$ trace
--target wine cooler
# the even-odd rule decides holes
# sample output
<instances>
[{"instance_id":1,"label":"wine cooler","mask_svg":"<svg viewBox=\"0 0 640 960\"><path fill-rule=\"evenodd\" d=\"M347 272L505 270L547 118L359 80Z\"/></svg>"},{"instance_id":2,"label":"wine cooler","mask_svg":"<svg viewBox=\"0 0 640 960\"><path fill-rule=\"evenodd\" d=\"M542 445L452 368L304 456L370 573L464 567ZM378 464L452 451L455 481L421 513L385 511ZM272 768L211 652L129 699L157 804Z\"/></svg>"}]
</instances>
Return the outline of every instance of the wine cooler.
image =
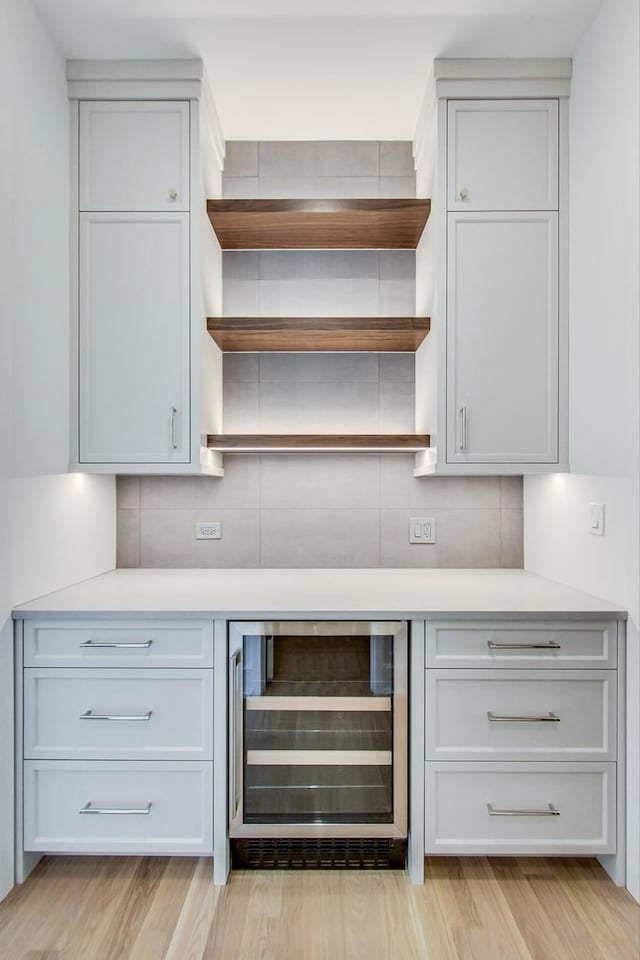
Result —
<instances>
[{"instance_id":1,"label":"wine cooler","mask_svg":"<svg viewBox=\"0 0 640 960\"><path fill-rule=\"evenodd\" d=\"M345 621L281 621L277 622L232 622L229 628L229 825L235 861L244 865L277 866L362 865L398 865L398 856L404 861L407 831L407 626L405 622Z\"/></svg>"}]
</instances>

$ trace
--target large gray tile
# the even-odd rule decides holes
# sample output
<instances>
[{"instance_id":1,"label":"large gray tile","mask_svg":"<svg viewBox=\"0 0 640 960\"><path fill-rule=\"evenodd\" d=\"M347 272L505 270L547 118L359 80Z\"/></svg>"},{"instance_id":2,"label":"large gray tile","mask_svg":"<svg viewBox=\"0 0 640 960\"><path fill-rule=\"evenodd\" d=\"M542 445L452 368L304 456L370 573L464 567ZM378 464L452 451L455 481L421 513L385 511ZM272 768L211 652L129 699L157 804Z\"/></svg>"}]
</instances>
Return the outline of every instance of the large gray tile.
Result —
<instances>
[{"instance_id":1,"label":"large gray tile","mask_svg":"<svg viewBox=\"0 0 640 960\"><path fill-rule=\"evenodd\" d=\"M258 457L246 456L227 456L224 461L225 476L221 478L205 477L146 477L142 479L142 509L164 509L241 508L258 507L260 500L260 461Z\"/></svg>"},{"instance_id":2,"label":"large gray tile","mask_svg":"<svg viewBox=\"0 0 640 960\"><path fill-rule=\"evenodd\" d=\"M253 251L224 251L222 254L222 269L223 283L235 280L258 280L260 277L260 256L259 252Z\"/></svg>"},{"instance_id":3,"label":"large gray tile","mask_svg":"<svg viewBox=\"0 0 640 960\"><path fill-rule=\"evenodd\" d=\"M350 280L363 279L377 280L379 273L379 253L375 251L339 250L335 251L313 250L302 250L296 251L281 250L277 251L261 251L260 256L260 280L338 279Z\"/></svg>"},{"instance_id":4,"label":"large gray tile","mask_svg":"<svg viewBox=\"0 0 640 960\"><path fill-rule=\"evenodd\" d=\"M503 476L500 478L501 486L501 506L504 508L519 509L523 509L523 480L522 476Z\"/></svg>"},{"instance_id":5,"label":"large gray tile","mask_svg":"<svg viewBox=\"0 0 640 960\"><path fill-rule=\"evenodd\" d=\"M501 509L501 566L508 568L523 568L523 511L518 509Z\"/></svg>"},{"instance_id":6,"label":"large gray tile","mask_svg":"<svg viewBox=\"0 0 640 960\"><path fill-rule=\"evenodd\" d=\"M378 383L345 383L304 383L262 382L261 386L260 403L261 432L322 433L376 433L378 428Z\"/></svg>"},{"instance_id":7,"label":"large gray tile","mask_svg":"<svg viewBox=\"0 0 640 960\"><path fill-rule=\"evenodd\" d=\"M256 353L225 353L223 356L223 382L229 382L233 381L244 382L254 382L259 380L259 370L260 354Z\"/></svg>"},{"instance_id":8,"label":"large gray tile","mask_svg":"<svg viewBox=\"0 0 640 960\"><path fill-rule=\"evenodd\" d=\"M415 257L415 251L411 250L394 250L390 251L382 251L379 255L379 276L381 280L401 280L408 281L415 285L416 268Z\"/></svg>"},{"instance_id":9,"label":"large gray tile","mask_svg":"<svg viewBox=\"0 0 640 960\"><path fill-rule=\"evenodd\" d=\"M223 176L222 181L222 195L224 199L253 199L260 196L260 181L258 177L241 177Z\"/></svg>"},{"instance_id":10,"label":"large gray tile","mask_svg":"<svg viewBox=\"0 0 640 960\"><path fill-rule=\"evenodd\" d=\"M357 141L269 141L259 143L259 177L316 177L320 176L345 177L350 176L357 177L370 176L377 177L379 173L378 146L377 142Z\"/></svg>"},{"instance_id":11,"label":"large gray tile","mask_svg":"<svg viewBox=\"0 0 640 960\"><path fill-rule=\"evenodd\" d=\"M260 409L259 386L257 382L240 382L231 380L223 383L223 429L225 433L260 433Z\"/></svg>"},{"instance_id":12,"label":"large gray tile","mask_svg":"<svg viewBox=\"0 0 640 960\"><path fill-rule=\"evenodd\" d=\"M258 143L254 141L226 141L224 168L224 176L249 177L258 176Z\"/></svg>"},{"instance_id":13,"label":"large gray tile","mask_svg":"<svg viewBox=\"0 0 640 960\"><path fill-rule=\"evenodd\" d=\"M379 504L379 460L376 456L339 454L335 455L317 455L300 456L262 456L262 508L377 508Z\"/></svg>"},{"instance_id":14,"label":"large gray tile","mask_svg":"<svg viewBox=\"0 0 640 960\"><path fill-rule=\"evenodd\" d=\"M378 180L378 191L377 196L382 199L415 198L416 194L416 180L414 175L409 177L380 177Z\"/></svg>"},{"instance_id":15,"label":"large gray tile","mask_svg":"<svg viewBox=\"0 0 640 960\"><path fill-rule=\"evenodd\" d=\"M360 509L337 510L321 509L297 509L285 510L263 509L261 513L261 565L267 567L373 567L379 565L379 514L378 510Z\"/></svg>"},{"instance_id":16,"label":"large gray tile","mask_svg":"<svg viewBox=\"0 0 640 960\"><path fill-rule=\"evenodd\" d=\"M415 431L415 387L413 382L386 380L379 383L379 429L381 433L411 433Z\"/></svg>"},{"instance_id":17,"label":"large gray tile","mask_svg":"<svg viewBox=\"0 0 640 960\"><path fill-rule=\"evenodd\" d=\"M140 566L140 511L136 509L118 509L117 515L116 567L121 568L136 568Z\"/></svg>"},{"instance_id":18,"label":"large gray tile","mask_svg":"<svg viewBox=\"0 0 640 960\"><path fill-rule=\"evenodd\" d=\"M260 282L256 280L225 280L223 284L223 316L245 316L254 317L260 315Z\"/></svg>"},{"instance_id":19,"label":"large gray tile","mask_svg":"<svg viewBox=\"0 0 640 960\"><path fill-rule=\"evenodd\" d=\"M379 285L377 279L309 279L264 281L260 281L260 315L267 317L272 316L377 316L379 297ZM226 303L226 285L225 288L225 311L229 313Z\"/></svg>"},{"instance_id":20,"label":"large gray tile","mask_svg":"<svg viewBox=\"0 0 640 960\"><path fill-rule=\"evenodd\" d=\"M140 478L136 476L118 476L116 482L117 504L117 509L137 509L140 505Z\"/></svg>"},{"instance_id":21,"label":"large gray tile","mask_svg":"<svg viewBox=\"0 0 640 960\"><path fill-rule=\"evenodd\" d=\"M378 316L415 316L415 282L407 280L380 280L379 287Z\"/></svg>"},{"instance_id":22,"label":"large gray tile","mask_svg":"<svg viewBox=\"0 0 640 960\"><path fill-rule=\"evenodd\" d=\"M415 170L413 154L413 146L411 141L379 141L379 172L381 177L389 176L394 177L409 177L415 175Z\"/></svg>"},{"instance_id":23,"label":"large gray tile","mask_svg":"<svg viewBox=\"0 0 640 960\"><path fill-rule=\"evenodd\" d=\"M244 509L234 510L204 507L199 510L141 510L141 563L143 567L257 567L259 559L259 514L257 510ZM221 540L195 540L195 522L221 521L223 535Z\"/></svg>"},{"instance_id":24,"label":"large gray tile","mask_svg":"<svg viewBox=\"0 0 640 960\"><path fill-rule=\"evenodd\" d=\"M283 177L259 177L260 199L284 198L309 199L377 198L380 180L376 177L352 176L348 177L336 176L288 176ZM415 196L415 184L413 194L401 193L397 196ZM392 189L400 190L404 188L396 184ZM405 184L404 189L410 189Z\"/></svg>"},{"instance_id":25,"label":"large gray tile","mask_svg":"<svg viewBox=\"0 0 640 960\"><path fill-rule=\"evenodd\" d=\"M413 477L414 455L397 454L381 457L381 503L383 507L405 507L423 509L445 508L450 509L468 509L489 508L498 509L500 505L500 478L490 476L474 477L446 477L432 476L417 478Z\"/></svg>"},{"instance_id":26,"label":"large gray tile","mask_svg":"<svg viewBox=\"0 0 640 960\"><path fill-rule=\"evenodd\" d=\"M378 354L372 353L274 353L260 354L260 378L262 382L333 382L337 381L352 382L377 382L379 375Z\"/></svg>"},{"instance_id":27,"label":"large gray tile","mask_svg":"<svg viewBox=\"0 0 640 960\"><path fill-rule=\"evenodd\" d=\"M380 380L385 380L400 381L408 383L415 383L415 353L385 353L379 355L380 369Z\"/></svg>"},{"instance_id":28,"label":"large gray tile","mask_svg":"<svg viewBox=\"0 0 640 960\"><path fill-rule=\"evenodd\" d=\"M437 526L437 543L432 545L409 544L409 519L412 514L411 510L386 510L381 510L381 544L382 566L401 567L434 567L457 568L471 567L478 568L500 566L500 510L450 510L440 509L430 510L428 515L435 517Z\"/></svg>"}]
</instances>

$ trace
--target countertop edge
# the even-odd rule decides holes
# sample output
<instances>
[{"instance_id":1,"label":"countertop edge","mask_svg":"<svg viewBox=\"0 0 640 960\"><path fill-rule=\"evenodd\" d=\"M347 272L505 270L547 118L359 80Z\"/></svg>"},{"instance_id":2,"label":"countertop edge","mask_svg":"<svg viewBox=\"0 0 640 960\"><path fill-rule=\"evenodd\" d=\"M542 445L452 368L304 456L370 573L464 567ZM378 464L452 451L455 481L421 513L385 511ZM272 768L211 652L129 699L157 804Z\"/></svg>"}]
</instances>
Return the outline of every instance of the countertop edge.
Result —
<instances>
[{"instance_id":1,"label":"countertop edge","mask_svg":"<svg viewBox=\"0 0 640 960\"><path fill-rule=\"evenodd\" d=\"M445 620L459 620L490 619L510 621L522 621L534 619L561 620L608 620L628 621L628 611L621 609L595 610L547 609L516 610L494 609L470 610L382 610L319 610L305 609L288 611L278 610L256 610L166 609L129 610L125 609L47 610L16 609L11 612L13 621L50 619L79 621L100 619L105 620L178 619L199 620L269 620L296 619L331 620L335 619L416 620L440 619Z\"/></svg>"}]
</instances>

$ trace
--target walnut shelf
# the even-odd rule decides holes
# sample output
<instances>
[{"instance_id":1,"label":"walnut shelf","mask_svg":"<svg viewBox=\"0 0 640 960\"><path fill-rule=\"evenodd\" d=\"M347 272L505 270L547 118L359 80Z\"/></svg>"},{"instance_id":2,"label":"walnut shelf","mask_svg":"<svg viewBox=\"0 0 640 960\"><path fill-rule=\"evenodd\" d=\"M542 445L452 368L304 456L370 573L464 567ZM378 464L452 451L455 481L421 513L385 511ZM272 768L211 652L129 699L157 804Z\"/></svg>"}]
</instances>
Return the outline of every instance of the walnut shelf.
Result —
<instances>
[{"instance_id":1,"label":"walnut shelf","mask_svg":"<svg viewBox=\"0 0 640 960\"><path fill-rule=\"evenodd\" d=\"M264 249L416 249L430 213L430 199L281 199L259 200L255 199L221 200L207 200L207 212L222 250Z\"/></svg>"},{"instance_id":2,"label":"walnut shelf","mask_svg":"<svg viewBox=\"0 0 640 960\"><path fill-rule=\"evenodd\" d=\"M356 451L363 452L414 452L428 449L430 445L430 438L428 434L348 435L332 435L320 434L316 435L286 434L223 434L207 436L207 446L211 449L225 453L276 452Z\"/></svg>"},{"instance_id":3,"label":"walnut shelf","mask_svg":"<svg viewBox=\"0 0 640 960\"><path fill-rule=\"evenodd\" d=\"M305 351L356 351L413 352L419 347L429 332L430 318L266 318L235 317L231 318L207 318L207 330L222 351L235 352L278 351L300 352Z\"/></svg>"}]
</instances>

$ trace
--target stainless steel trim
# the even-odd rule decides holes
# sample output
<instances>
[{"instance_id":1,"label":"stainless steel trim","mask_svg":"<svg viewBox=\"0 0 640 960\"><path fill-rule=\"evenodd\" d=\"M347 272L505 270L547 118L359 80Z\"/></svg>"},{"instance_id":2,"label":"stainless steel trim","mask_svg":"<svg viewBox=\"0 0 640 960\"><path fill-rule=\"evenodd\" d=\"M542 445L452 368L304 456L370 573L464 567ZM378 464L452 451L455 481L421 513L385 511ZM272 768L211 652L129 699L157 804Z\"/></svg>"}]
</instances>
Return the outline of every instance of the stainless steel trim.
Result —
<instances>
[{"instance_id":1,"label":"stainless steel trim","mask_svg":"<svg viewBox=\"0 0 640 960\"><path fill-rule=\"evenodd\" d=\"M392 762L392 752L383 750L283 750L247 750L247 765L330 766L334 765L345 766L390 766Z\"/></svg>"},{"instance_id":2,"label":"stainless steel trim","mask_svg":"<svg viewBox=\"0 0 640 960\"><path fill-rule=\"evenodd\" d=\"M115 642L95 641L90 639L80 644L81 647L90 648L101 648L146 649L152 646L153 640L151 639L139 642Z\"/></svg>"},{"instance_id":3,"label":"stainless steel trim","mask_svg":"<svg viewBox=\"0 0 640 960\"><path fill-rule=\"evenodd\" d=\"M492 804L488 802L487 807L489 816L527 817L530 816L560 816L560 813L553 804L548 804L547 809L503 809L497 808Z\"/></svg>"},{"instance_id":4,"label":"stainless steel trim","mask_svg":"<svg viewBox=\"0 0 640 960\"><path fill-rule=\"evenodd\" d=\"M130 714L132 715L120 714L116 715L110 714L97 714L90 710L79 716L79 720L94 720L117 721L150 721L153 712L150 710L143 714Z\"/></svg>"},{"instance_id":5,"label":"stainless steel trim","mask_svg":"<svg viewBox=\"0 0 640 960\"><path fill-rule=\"evenodd\" d=\"M487 642L489 649L496 650L552 650L561 649L561 645L554 641L535 643L499 643L489 639Z\"/></svg>"},{"instance_id":6,"label":"stainless steel trim","mask_svg":"<svg viewBox=\"0 0 640 960\"><path fill-rule=\"evenodd\" d=\"M151 810L152 805L151 801L140 807L94 807L90 801L85 806L78 811L81 814L106 815L149 815Z\"/></svg>"},{"instance_id":7,"label":"stainless steel trim","mask_svg":"<svg viewBox=\"0 0 640 960\"><path fill-rule=\"evenodd\" d=\"M560 722L560 718L555 714L550 712L546 715L500 715L488 710L487 715L490 722L521 722L525 723L546 722Z\"/></svg>"},{"instance_id":8,"label":"stainless steel trim","mask_svg":"<svg viewBox=\"0 0 640 960\"><path fill-rule=\"evenodd\" d=\"M364 696L360 697L284 696L250 696L245 699L246 710L279 711L322 711L391 712L391 698L382 696L378 697Z\"/></svg>"},{"instance_id":9,"label":"stainless steel trim","mask_svg":"<svg viewBox=\"0 0 640 960\"><path fill-rule=\"evenodd\" d=\"M240 802L241 788L242 753L243 749L242 738L242 653L241 649L235 651L229 659L229 821L233 821L237 816Z\"/></svg>"}]
</instances>

